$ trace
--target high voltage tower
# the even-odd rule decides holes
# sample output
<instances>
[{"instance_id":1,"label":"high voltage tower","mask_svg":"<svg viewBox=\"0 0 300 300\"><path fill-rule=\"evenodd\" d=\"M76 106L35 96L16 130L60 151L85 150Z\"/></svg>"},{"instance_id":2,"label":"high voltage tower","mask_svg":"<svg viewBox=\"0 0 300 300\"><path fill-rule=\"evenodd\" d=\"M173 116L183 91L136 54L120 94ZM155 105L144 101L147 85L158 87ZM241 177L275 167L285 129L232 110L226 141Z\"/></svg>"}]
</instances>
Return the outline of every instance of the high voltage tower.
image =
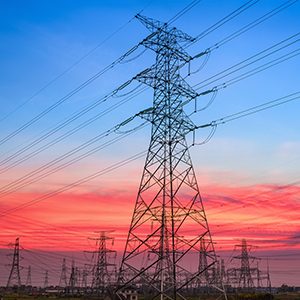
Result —
<instances>
[{"instance_id":1,"label":"high voltage tower","mask_svg":"<svg viewBox=\"0 0 300 300\"><path fill-rule=\"evenodd\" d=\"M63 260L61 269L61 273L59 283L59 287L67 287L67 273L66 260L64 257Z\"/></svg>"},{"instance_id":2,"label":"high voltage tower","mask_svg":"<svg viewBox=\"0 0 300 300\"><path fill-rule=\"evenodd\" d=\"M12 259L11 269L7 284L7 287L11 287L15 286L19 287L21 286L20 267L20 249L19 238L16 238L14 246L13 261Z\"/></svg>"},{"instance_id":3,"label":"high voltage tower","mask_svg":"<svg viewBox=\"0 0 300 300\"><path fill-rule=\"evenodd\" d=\"M250 259L256 259L256 257L250 256L249 253L251 246L247 245L247 240L243 239L241 244L235 246L241 248L241 255L233 257L240 260L241 261L240 272L238 280L239 287L247 289L255 287L254 286L254 284L251 272L255 271L250 268Z\"/></svg>"},{"instance_id":4,"label":"high voltage tower","mask_svg":"<svg viewBox=\"0 0 300 300\"><path fill-rule=\"evenodd\" d=\"M44 288L47 288L49 285L49 281L48 270L45 271L44 280Z\"/></svg>"},{"instance_id":5,"label":"high voltage tower","mask_svg":"<svg viewBox=\"0 0 300 300\"><path fill-rule=\"evenodd\" d=\"M31 266L28 266L28 268L26 280L26 286L31 286L32 285L31 274Z\"/></svg>"},{"instance_id":6,"label":"high voltage tower","mask_svg":"<svg viewBox=\"0 0 300 300\"><path fill-rule=\"evenodd\" d=\"M75 266L75 262L76 261L72 260L71 271L69 280L68 291L70 294L74 294L75 293L75 289L77 285L78 280L77 277L78 273L76 268Z\"/></svg>"},{"instance_id":7,"label":"high voltage tower","mask_svg":"<svg viewBox=\"0 0 300 300\"><path fill-rule=\"evenodd\" d=\"M142 44L156 53L156 63L150 68L138 75L136 79L154 89L153 108L144 111L141 117L152 123L152 130L150 143L125 248L120 268L117 291L117 295L122 298L128 288L134 286L143 293L146 299L185 299L191 291L190 287L197 287L200 278L207 274L211 275L217 264L217 259L195 174L186 139L186 135L194 130L195 126L183 110L184 101L189 101L196 98L197 94L180 75L180 69L181 65L189 62L191 58L183 49L183 45L192 42L193 38L181 31L152 19L137 14L137 18L153 33ZM216 276L206 276L206 287L218 298L226 298L226 294L222 284L216 281ZM206 264L198 264L200 248ZM191 263L197 268L188 268ZM205 245L201 250L201 245L205 240Z\"/></svg>"},{"instance_id":8,"label":"high voltage tower","mask_svg":"<svg viewBox=\"0 0 300 300\"><path fill-rule=\"evenodd\" d=\"M108 243L109 240L113 245L114 238L109 236L108 235L109 231L101 231L99 238L95 239L97 242L97 250L93 251L86 251L94 254L96 258L96 261L93 267L92 291L93 293L104 297L111 293L111 289L110 288L112 284L115 280L116 268L115 260L116 256L116 251L110 249Z\"/></svg>"},{"instance_id":9,"label":"high voltage tower","mask_svg":"<svg viewBox=\"0 0 300 300\"><path fill-rule=\"evenodd\" d=\"M254 292L254 291L263 287L271 289L271 282L269 272L269 267L267 268L267 272L260 270L258 262L257 262L256 266L252 266L252 262L260 259L256 257L249 254L253 246L249 245L245 239L243 239L241 244L235 246L235 248L240 248L241 250L240 255L233 256L232 258L240 261L240 268L231 268L227 270L227 279L228 283L236 287L241 290L246 291L250 291Z\"/></svg>"}]
</instances>

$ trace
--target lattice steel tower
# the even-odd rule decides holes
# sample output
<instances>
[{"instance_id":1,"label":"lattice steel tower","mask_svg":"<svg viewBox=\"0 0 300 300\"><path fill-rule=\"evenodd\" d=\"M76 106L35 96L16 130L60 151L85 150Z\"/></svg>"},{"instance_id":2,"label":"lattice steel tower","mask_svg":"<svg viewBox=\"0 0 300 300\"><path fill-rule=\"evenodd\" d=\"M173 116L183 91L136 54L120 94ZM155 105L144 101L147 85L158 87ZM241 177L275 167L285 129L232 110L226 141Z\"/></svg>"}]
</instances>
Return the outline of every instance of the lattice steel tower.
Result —
<instances>
[{"instance_id":1,"label":"lattice steel tower","mask_svg":"<svg viewBox=\"0 0 300 300\"><path fill-rule=\"evenodd\" d=\"M32 285L31 274L31 266L28 266L28 268L26 280L26 286L31 286Z\"/></svg>"},{"instance_id":2,"label":"lattice steel tower","mask_svg":"<svg viewBox=\"0 0 300 300\"><path fill-rule=\"evenodd\" d=\"M20 267L20 251L19 253L20 247L19 242L19 238L16 238L16 240L14 246L13 260L11 266L11 271L8 279L7 286L8 287L16 286L20 287L21 286Z\"/></svg>"},{"instance_id":3,"label":"lattice steel tower","mask_svg":"<svg viewBox=\"0 0 300 300\"><path fill-rule=\"evenodd\" d=\"M238 283L239 287L245 289L252 289L254 288L254 284L252 276L253 271L256 272L257 268L251 268L250 265L250 259L255 259L257 258L249 255L250 248L251 247L247 245L247 242L244 238L241 245L236 245L236 247L241 247L241 255L237 256L234 256L235 259L240 259L241 261L241 266L239 270L239 274Z\"/></svg>"},{"instance_id":4,"label":"lattice steel tower","mask_svg":"<svg viewBox=\"0 0 300 300\"><path fill-rule=\"evenodd\" d=\"M154 20L138 15L136 16L152 33L142 44L156 53L156 63L150 68L140 73L136 79L154 89L153 107L143 112L142 117L152 123L151 139L131 223L119 273L118 287L116 291L120 298L132 287L143 293L145 298L159 299L184 299L189 292L188 287L197 285L199 278L214 266L217 261L203 205L195 175L186 139L186 135L196 128L183 109L184 103L197 97L197 94L180 75L179 69L191 59L182 46L193 41L191 37L181 31ZM207 263L202 269L198 270L201 240L205 240L205 255ZM212 288L211 293L226 296L223 288L212 280L208 283ZM191 264L193 269L188 269Z\"/></svg>"},{"instance_id":5,"label":"lattice steel tower","mask_svg":"<svg viewBox=\"0 0 300 300\"><path fill-rule=\"evenodd\" d=\"M64 257L63 260L62 265L60 278L59 283L59 287L67 287L67 273L66 260Z\"/></svg>"},{"instance_id":6,"label":"lattice steel tower","mask_svg":"<svg viewBox=\"0 0 300 300\"><path fill-rule=\"evenodd\" d=\"M48 270L45 271L44 282L44 288L48 288L49 284L49 277Z\"/></svg>"},{"instance_id":7,"label":"lattice steel tower","mask_svg":"<svg viewBox=\"0 0 300 300\"><path fill-rule=\"evenodd\" d=\"M97 251L86 251L96 254L96 262L94 266L93 271L92 288L93 292L100 296L104 296L110 293L110 285L112 281L114 275L115 265L114 261L116 256L116 251L109 249L108 241L111 241L113 244L114 238L109 236L108 235L108 231L100 231L100 237L96 239L97 243Z\"/></svg>"}]
</instances>

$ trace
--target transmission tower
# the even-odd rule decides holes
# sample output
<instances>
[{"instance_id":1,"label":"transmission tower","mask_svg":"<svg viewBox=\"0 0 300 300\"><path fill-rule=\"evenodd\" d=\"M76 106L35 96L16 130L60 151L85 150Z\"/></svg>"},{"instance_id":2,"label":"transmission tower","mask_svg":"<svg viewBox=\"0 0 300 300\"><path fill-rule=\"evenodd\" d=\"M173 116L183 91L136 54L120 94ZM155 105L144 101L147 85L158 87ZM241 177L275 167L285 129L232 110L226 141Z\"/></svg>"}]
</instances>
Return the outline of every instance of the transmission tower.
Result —
<instances>
[{"instance_id":1,"label":"transmission tower","mask_svg":"<svg viewBox=\"0 0 300 300\"><path fill-rule=\"evenodd\" d=\"M82 277L81 286L83 289L87 289L87 280L89 272L88 271L85 266L84 269L82 271Z\"/></svg>"},{"instance_id":2,"label":"transmission tower","mask_svg":"<svg viewBox=\"0 0 300 300\"><path fill-rule=\"evenodd\" d=\"M81 284L81 272L79 268L77 266L75 269L75 287L80 288Z\"/></svg>"},{"instance_id":3,"label":"transmission tower","mask_svg":"<svg viewBox=\"0 0 300 300\"><path fill-rule=\"evenodd\" d=\"M7 288L8 287L16 286L19 287L21 286L20 269L20 251L19 238L16 238L16 240L14 246L13 260L11 265L11 269L7 284Z\"/></svg>"},{"instance_id":4,"label":"transmission tower","mask_svg":"<svg viewBox=\"0 0 300 300\"><path fill-rule=\"evenodd\" d=\"M221 259L220 274L220 278L221 282L226 282L226 273L224 259Z\"/></svg>"},{"instance_id":5,"label":"transmission tower","mask_svg":"<svg viewBox=\"0 0 300 300\"><path fill-rule=\"evenodd\" d=\"M48 271L46 269L45 273L44 282L44 288L47 288L49 285Z\"/></svg>"},{"instance_id":6,"label":"transmission tower","mask_svg":"<svg viewBox=\"0 0 300 300\"><path fill-rule=\"evenodd\" d=\"M31 276L31 266L28 266L28 268L26 280L26 286L31 286L32 285Z\"/></svg>"},{"instance_id":7,"label":"transmission tower","mask_svg":"<svg viewBox=\"0 0 300 300\"><path fill-rule=\"evenodd\" d=\"M199 278L214 267L217 261L204 209L187 144L186 135L194 130L195 126L183 109L184 104L196 98L197 94L180 75L179 71L182 65L190 61L191 57L184 51L183 45L193 41L191 37L181 31L149 18L137 14L137 18L153 33L142 44L156 53L156 64L137 75L136 79L154 89L153 107L143 112L141 116L152 123L152 130L150 143L126 244L120 268L117 295L121 298L131 286L139 290L140 282L146 282L148 286L148 293L144 298L163 299L185 299L188 286L195 286ZM198 265L201 240L205 240L205 250L203 254L207 260L207 264L198 269ZM222 285L218 286L214 279L210 279L208 284L216 295L221 293L222 297L226 295ZM188 270L191 261L196 262L193 270ZM148 263L143 265L145 255L149 255Z\"/></svg>"},{"instance_id":8,"label":"transmission tower","mask_svg":"<svg viewBox=\"0 0 300 300\"><path fill-rule=\"evenodd\" d=\"M197 280L197 288L201 290L203 287L207 287L209 282L209 277L207 265L207 259L205 247L205 243L204 239L201 239L200 244L199 258L198 271L200 275L199 276ZM201 272L201 270L206 270L203 272Z\"/></svg>"},{"instance_id":9,"label":"transmission tower","mask_svg":"<svg viewBox=\"0 0 300 300\"><path fill-rule=\"evenodd\" d=\"M59 283L59 287L66 287L67 285L67 274L66 259L64 258L62 263L61 272Z\"/></svg>"},{"instance_id":10,"label":"transmission tower","mask_svg":"<svg viewBox=\"0 0 300 300\"><path fill-rule=\"evenodd\" d=\"M116 251L112 250L108 248L108 240L113 244L114 238L108 236L108 231L101 231L99 238L96 238L97 250L93 251L87 251L88 253L92 253L96 255L96 262L93 268L92 291L98 295L106 296L110 290L108 289L112 282L112 276L114 276L114 272L115 263L111 260L116 258Z\"/></svg>"},{"instance_id":11,"label":"transmission tower","mask_svg":"<svg viewBox=\"0 0 300 300\"><path fill-rule=\"evenodd\" d=\"M270 295L272 292L272 287L270 275L269 264L269 260L267 260L267 286L269 290Z\"/></svg>"},{"instance_id":12,"label":"transmission tower","mask_svg":"<svg viewBox=\"0 0 300 300\"><path fill-rule=\"evenodd\" d=\"M240 288L247 289L253 289L254 287L254 282L252 276L253 271L257 273L257 271L256 267L255 269L250 267L250 259L256 259L258 258L249 255L250 249L251 251L251 246L247 245L247 240L243 239L241 244L235 246L241 248L241 255L232 257L241 261L241 263L239 271L238 285Z\"/></svg>"},{"instance_id":13,"label":"transmission tower","mask_svg":"<svg viewBox=\"0 0 300 300\"><path fill-rule=\"evenodd\" d=\"M73 260L72 259L71 271L69 281L69 292L73 295L75 291L76 281L77 281L76 277L77 273L76 275L75 261Z\"/></svg>"}]
</instances>

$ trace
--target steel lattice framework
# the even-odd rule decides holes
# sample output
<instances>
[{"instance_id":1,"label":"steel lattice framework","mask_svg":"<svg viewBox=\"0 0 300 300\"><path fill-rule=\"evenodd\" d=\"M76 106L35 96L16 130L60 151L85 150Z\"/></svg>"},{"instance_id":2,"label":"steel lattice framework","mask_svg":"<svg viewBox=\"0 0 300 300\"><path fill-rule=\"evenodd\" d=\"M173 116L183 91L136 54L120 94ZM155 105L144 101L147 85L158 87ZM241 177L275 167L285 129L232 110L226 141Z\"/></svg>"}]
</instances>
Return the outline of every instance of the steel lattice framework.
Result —
<instances>
[{"instance_id":1,"label":"steel lattice framework","mask_svg":"<svg viewBox=\"0 0 300 300\"><path fill-rule=\"evenodd\" d=\"M197 94L180 75L179 71L181 66L192 58L185 52L182 45L194 41L191 37L181 31L151 19L138 15L136 16L153 34L142 44L156 53L156 63L150 68L140 73L136 79L154 89L154 96L153 107L143 112L142 117L152 123L151 139L131 223L126 245L121 264L117 290L117 294L121 299L125 296L127 291L133 288L139 292L143 292L145 298L176 299L184 299L192 287L196 287L200 277L203 278L203 274L208 274L216 264L217 260L196 178L191 159L186 139L187 134L194 130L195 126L185 113L183 109L184 102L196 98ZM227 298L224 290L211 275L206 284L211 287L211 293ZM198 267L200 246L206 262L199 271ZM192 264L196 266L193 271L187 267Z\"/></svg>"},{"instance_id":2,"label":"steel lattice framework","mask_svg":"<svg viewBox=\"0 0 300 300\"><path fill-rule=\"evenodd\" d=\"M108 241L111 241L113 244L114 238L109 236L108 235L109 231L101 231L99 238L95 239L97 242L98 249L95 251L87 251L87 252L96 254L96 262L93 268L93 274L92 287L93 293L103 297L107 296L110 292L110 287L114 279L115 273L115 263L111 261L115 259L116 255L116 251L108 248Z\"/></svg>"},{"instance_id":3,"label":"steel lattice framework","mask_svg":"<svg viewBox=\"0 0 300 300\"><path fill-rule=\"evenodd\" d=\"M64 257L63 260L61 269L61 273L59 283L59 285L57 286L62 287L67 287L67 273L66 260Z\"/></svg>"},{"instance_id":4,"label":"steel lattice framework","mask_svg":"<svg viewBox=\"0 0 300 300\"><path fill-rule=\"evenodd\" d=\"M14 246L13 260L11 265L11 269L7 284L7 287L12 287L14 286L21 287L20 267L20 249L19 238L16 238L16 240Z\"/></svg>"}]
</instances>

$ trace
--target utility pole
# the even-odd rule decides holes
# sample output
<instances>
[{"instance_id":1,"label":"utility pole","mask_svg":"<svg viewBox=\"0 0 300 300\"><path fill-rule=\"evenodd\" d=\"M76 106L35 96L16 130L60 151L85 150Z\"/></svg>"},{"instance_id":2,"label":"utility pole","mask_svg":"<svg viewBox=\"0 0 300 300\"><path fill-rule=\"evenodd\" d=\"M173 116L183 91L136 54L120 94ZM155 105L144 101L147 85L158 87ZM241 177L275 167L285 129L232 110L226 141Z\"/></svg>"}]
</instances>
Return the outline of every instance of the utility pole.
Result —
<instances>
[{"instance_id":1,"label":"utility pole","mask_svg":"<svg viewBox=\"0 0 300 300\"><path fill-rule=\"evenodd\" d=\"M104 296L108 295L109 291L109 287L112 283L112 278L114 275L115 263L111 261L116 259L116 251L109 249L108 242L109 240L113 246L114 238L109 236L108 235L109 231L100 231L100 237L92 240L96 240L96 244L97 248L95 251L85 251L94 254L96 258L96 261L93 267L93 271L92 288L93 292L99 296Z\"/></svg>"},{"instance_id":2,"label":"utility pole","mask_svg":"<svg viewBox=\"0 0 300 300\"><path fill-rule=\"evenodd\" d=\"M67 287L67 274L66 259L64 258L62 263L61 272L59 283L59 287Z\"/></svg>"},{"instance_id":3,"label":"utility pole","mask_svg":"<svg viewBox=\"0 0 300 300\"><path fill-rule=\"evenodd\" d=\"M153 299L186 299L183 295L187 293L187 287L196 285L199 278L202 274L216 266L217 260L206 216L189 151L189 147L186 140L186 135L194 131L196 127L183 109L184 103L194 100L198 95L181 76L179 71L182 65L187 64L191 59L190 55L185 52L183 46L192 42L193 38L181 31L164 23L138 15L137 18L153 33L143 42L144 46L154 51L156 55L156 63L136 76L136 80L154 88L153 107L142 112L140 116L152 123L152 130L150 143L126 244L120 268L118 284L116 292L121 299L129 288L134 287L138 290L140 282L146 282L148 287L148 295ZM205 240L206 244L204 255L207 261L207 267L197 269L201 240ZM213 280L209 284L213 290L212 294L226 298L224 287ZM188 261L193 257L197 262L192 270L187 270ZM141 265L143 255L150 253L147 265ZM183 273L188 275L181 279Z\"/></svg>"},{"instance_id":4,"label":"utility pole","mask_svg":"<svg viewBox=\"0 0 300 300\"><path fill-rule=\"evenodd\" d=\"M17 286L18 288L21 287L20 268L20 251L19 238L16 238L16 240L14 246L13 260L11 265L11 269L7 284L7 287L10 287Z\"/></svg>"}]
</instances>

